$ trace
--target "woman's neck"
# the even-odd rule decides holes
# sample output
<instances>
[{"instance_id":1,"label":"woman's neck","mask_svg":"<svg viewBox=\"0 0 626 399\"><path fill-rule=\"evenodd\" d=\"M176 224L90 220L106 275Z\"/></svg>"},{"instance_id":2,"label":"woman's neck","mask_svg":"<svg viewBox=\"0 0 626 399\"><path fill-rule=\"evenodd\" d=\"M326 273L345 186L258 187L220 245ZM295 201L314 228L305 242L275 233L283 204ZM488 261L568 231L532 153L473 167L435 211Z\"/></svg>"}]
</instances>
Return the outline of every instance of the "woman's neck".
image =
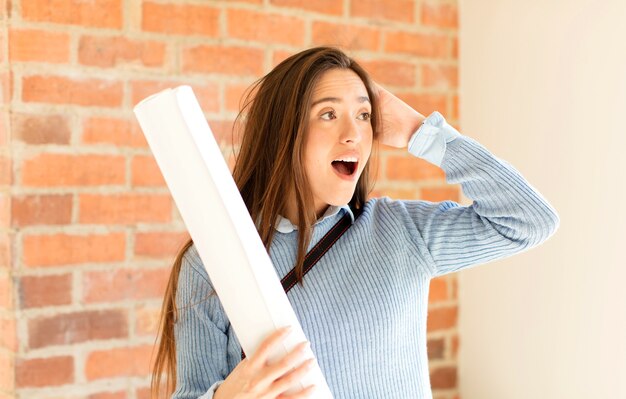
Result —
<instances>
[{"instance_id":1,"label":"woman's neck","mask_svg":"<svg viewBox=\"0 0 626 399\"><path fill-rule=\"evenodd\" d=\"M287 218L292 224L297 225L298 223L297 207L296 206L295 200L293 201L288 201L285 212L283 216ZM330 205L325 203L321 204L316 204L316 220L320 219L324 214Z\"/></svg>"}]
</instances>

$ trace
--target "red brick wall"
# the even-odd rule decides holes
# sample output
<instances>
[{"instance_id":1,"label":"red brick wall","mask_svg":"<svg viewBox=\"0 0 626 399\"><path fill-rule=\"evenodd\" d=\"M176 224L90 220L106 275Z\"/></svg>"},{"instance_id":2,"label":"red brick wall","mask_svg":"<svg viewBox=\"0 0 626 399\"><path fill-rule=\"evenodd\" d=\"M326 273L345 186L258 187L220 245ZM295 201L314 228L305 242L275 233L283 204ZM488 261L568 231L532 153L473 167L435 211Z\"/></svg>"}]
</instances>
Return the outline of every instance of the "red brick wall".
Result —
<instances>
[{"instance_id":1,"label":"red brick wall","mask_svg":"<svg viewBox=\"0 0 626 399\"><path fill-rule=\"evenodd\" d=\"M215 133L226 148L230 145L229 127L237 111L240 95L248 84L293 52L315 44L341 44L383 84L425 115L437 109L458 127L458 66L457 6L455 1L423 0L321 0L173 1L109 0L0 0L2 19L0 26L0 230L0 398L28 397L65 398L147 398L149 364L160 303L174 253L186 238L186 231L132 113L132 107L144 97L168 86L191 84ZM428 325L432 378L436 399L456 398L457 308L456 277L447 275L432 282ZM405 150L383 147L379 157L379 181L374 194L409 199L458 200L459 188L445 185L443 172L427 162L407 156Z\"/></svg>"}]
</instances>

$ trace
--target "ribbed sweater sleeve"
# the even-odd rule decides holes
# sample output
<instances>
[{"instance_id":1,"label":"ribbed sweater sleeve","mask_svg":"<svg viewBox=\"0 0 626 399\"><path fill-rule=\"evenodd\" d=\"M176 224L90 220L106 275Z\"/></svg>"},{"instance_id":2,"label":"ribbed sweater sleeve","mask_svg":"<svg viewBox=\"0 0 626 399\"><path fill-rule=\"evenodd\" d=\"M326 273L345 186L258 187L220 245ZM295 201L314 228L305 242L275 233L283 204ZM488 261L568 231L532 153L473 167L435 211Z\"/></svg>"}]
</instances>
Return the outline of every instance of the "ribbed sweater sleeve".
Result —
<instances>
[{"instance_id":1,"label":"ribbed sweater sleeve","mask_svg":"<svg viewBox=\"0 0 626 399\"><path fill-rule=\"evenodd\" d=\"M176 390L171 398L178 399L211 399L215 390L231 371L227 362L227 352L228 336L226 331L229 323L222 306L217 296L209 296L213 289L205 270L203 264L195 264L199 258L192 252L188 251L183 255L176 298L178 314L178 319L175 325L176 358L177 364L177 377Z\"/></svg>"},{"instance_id":2,"label":"ribbed sweater sleeve","mask_svg":"<svg viewBox=\"0 0 626 399\"><path fill-rule=\"evenodd\" d=\"M445 173L447 184L460 183L464 194L474 201L470 206L462 206L454 201L433 202L421 200L392 201L390 205L395 208L393 214L400 219L409 243L415 246L418 252L430 257L433 277L438 276L513 255L542 243L557 230L560 222L557 212L542 196L512 165L489 152L485 147L470 137L462 135L446 122L439 112L435 112L428 117L415 136L425 133L443 152L443 156L433 156L431 150L429 156L423 158L432 162L441 159L441 167ZM419 148L409 146L409 153L422 157ZM412 141L417 142L416 137L412 137Z\"/></svg>"}]
</instances>

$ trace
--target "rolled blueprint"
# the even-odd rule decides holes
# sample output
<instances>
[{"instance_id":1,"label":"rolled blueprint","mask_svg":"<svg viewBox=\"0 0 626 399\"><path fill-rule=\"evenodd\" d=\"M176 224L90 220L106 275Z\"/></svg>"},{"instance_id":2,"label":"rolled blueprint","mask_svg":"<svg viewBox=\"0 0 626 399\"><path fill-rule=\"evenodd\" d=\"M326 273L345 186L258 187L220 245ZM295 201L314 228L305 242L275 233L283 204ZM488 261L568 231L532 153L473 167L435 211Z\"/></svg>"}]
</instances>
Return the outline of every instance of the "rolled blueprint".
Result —
<instances>
[{"instance_id":1,"label":"rolled blueprint","mask_svg":"<svg viewBox=\"0 0 626 399\"><path fill-rule=\"evenodd\" d=\"M293 332L285 338L269 357L269 361L273 362L285 356L299 343L307 339L289 301L221 152L190 86L180 86L173 89L166 89L143 100L133 108L135 114L177 207L242 347L248 357L254 354L266 336L284 326L291 326ZM313 384L317 386L317 398L333 398L316 359L311 372L290 387L289 394ZM314 357L312 350L308 348L308 357Z\"/></svg>"}]
</instances>

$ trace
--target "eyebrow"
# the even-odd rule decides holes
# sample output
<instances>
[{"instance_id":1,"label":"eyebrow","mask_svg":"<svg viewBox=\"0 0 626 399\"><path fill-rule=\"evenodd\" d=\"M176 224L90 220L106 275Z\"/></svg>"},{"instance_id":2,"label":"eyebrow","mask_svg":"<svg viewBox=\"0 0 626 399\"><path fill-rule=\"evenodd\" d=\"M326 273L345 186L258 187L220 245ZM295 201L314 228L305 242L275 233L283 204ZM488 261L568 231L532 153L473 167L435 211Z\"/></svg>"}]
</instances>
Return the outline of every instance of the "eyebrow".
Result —
<instances>
[{"instance_id":1,"label":"eyebrow","mask_svg":"<svg viewBox=\"0 0 626 399\"><path fill-rule=\"evenodd\" d=\"M342 102L342 99L335 97L326 97L317 100L312 103L311 106L312 107L320 103L325 102L331 102L338 103ZM364 96L360 96L356 98L360 103L367 102L371 104L371 103L368 97Z\"/></svg>"}]
</instances>

